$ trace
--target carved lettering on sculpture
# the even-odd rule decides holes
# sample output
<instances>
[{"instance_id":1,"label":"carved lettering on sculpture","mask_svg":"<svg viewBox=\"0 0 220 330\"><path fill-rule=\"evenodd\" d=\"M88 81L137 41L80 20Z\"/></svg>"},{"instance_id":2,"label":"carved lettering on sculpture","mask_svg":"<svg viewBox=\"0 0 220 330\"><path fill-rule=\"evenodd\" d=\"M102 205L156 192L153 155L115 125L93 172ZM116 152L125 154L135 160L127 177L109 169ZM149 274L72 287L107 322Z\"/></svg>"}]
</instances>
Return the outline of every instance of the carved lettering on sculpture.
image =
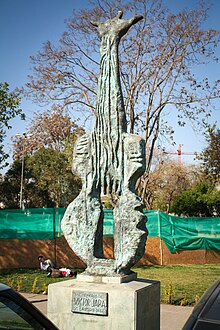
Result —
<instances>
[{"instance_id":1,"label":"carved lettering on sculpture","mask_svg":"<svg viewBox=\"0 0 220 330\"><path fill-rule=\"evenodd\" d=\"M72 312L78 313L82 313L98 315L107 316L108 314L108 294L106 293L95 292L73 291L72 298Z\"/></svg>"}]
</instances>

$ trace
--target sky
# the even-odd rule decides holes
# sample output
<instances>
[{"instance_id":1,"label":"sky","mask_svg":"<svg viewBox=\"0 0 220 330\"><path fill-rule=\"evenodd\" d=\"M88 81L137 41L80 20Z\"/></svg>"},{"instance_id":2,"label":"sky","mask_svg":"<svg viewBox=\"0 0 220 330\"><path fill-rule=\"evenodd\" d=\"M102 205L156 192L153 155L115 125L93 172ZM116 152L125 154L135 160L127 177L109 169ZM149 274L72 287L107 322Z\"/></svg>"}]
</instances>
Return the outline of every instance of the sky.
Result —
<instances>
[{"instance_id":1,"label":"sky","mask_svg":"<svg viewBox=\"0 0 220 330\"><path fill-rule=\"evenodd\" d=\"M88 8L90 2L86 0L16 0L0 0L0 22L1 40L0 63L0 82L9 82L10 90L19 87L24 86L27 81L27 77L31 72L30 56L36 54L41 48L43 43L48 40L56 44L66 28L65 21L72 13L74 9ZM205 142L203 134L195 133L189 126L182 128L174 126L175 130L174 139L176 146L166 145L166 150L175 151L180 143L182 146L182 152L200 152L205 146ZM12 129L7 133L7 137L5 141L5 148L10 150L11 142L11 136L25 132L28 122L32 117L34 111L38 111L39 107L31 102L23 99L20 105L26 114L27 120L25 123L18 119L11 120ZM220 22L219 18L220 8L220 0L211 0L213 6L209 14L210 16L204 28L212 28L220 30ZM173 11L187 7L191 8L196 4L197 0L163 0ZM207 66L205 69L209 78L214 79L219 79L220 70L218 65L214 66ZM210 120L212 122L219 121L220 115L220 101L216 101L216 108ZM184 161L193 162L194 157L185 155ZM220 47L218 47L217 52L220 58Z\"/></svg>"}]
</instances>

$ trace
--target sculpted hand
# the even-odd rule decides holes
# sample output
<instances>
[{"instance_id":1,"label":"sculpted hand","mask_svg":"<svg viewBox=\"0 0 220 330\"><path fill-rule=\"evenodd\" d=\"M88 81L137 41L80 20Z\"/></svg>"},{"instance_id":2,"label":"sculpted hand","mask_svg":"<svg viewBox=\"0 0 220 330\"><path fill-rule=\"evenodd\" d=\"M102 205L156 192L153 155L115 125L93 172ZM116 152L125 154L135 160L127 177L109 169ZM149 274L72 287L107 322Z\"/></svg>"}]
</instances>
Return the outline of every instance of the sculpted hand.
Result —
<instances>
[{"instance_id":1,"label":"sculpted hand","mask_svg":"<svg viewBox=\"0 0 220 330\"><path fill-rule=\"evenodd\" d=\"M91 24L99 28L100 37L107 33L112 32L113 34L118 36L121 37L126 34L130 27L137 23L138 22L143 19L143 16L141 15L135 15L130 19L127 20L123 19L122 20L123 12L121 11L119 11L117 16L112 19L110 19L103 23L99 22L91 21Z\"/></svg>"}]
</instances>

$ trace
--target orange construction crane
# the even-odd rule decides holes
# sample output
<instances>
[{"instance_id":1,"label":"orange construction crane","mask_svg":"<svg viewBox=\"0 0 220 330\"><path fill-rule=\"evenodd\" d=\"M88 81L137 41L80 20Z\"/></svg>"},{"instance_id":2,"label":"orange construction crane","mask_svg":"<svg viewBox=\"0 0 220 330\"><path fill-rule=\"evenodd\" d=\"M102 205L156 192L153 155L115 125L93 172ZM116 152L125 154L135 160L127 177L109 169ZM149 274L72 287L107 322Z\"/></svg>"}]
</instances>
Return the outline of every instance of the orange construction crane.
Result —
<instances>
[{"instance_id":1,"label":"orange construction crane","mask_svg":"<svg viewBox=\"0 0 220 330\"><path fill-rule=\"evenodd\" d=\"M181 162L181 156L184 155L196 155L195 151L194 153L192 152L182 152L182 148L183 144L179 144L178 149L175 151L163 151L162 154L174 154L178 155L178 163L181 167L182 160Z\"/></svg>"}]
</instances>

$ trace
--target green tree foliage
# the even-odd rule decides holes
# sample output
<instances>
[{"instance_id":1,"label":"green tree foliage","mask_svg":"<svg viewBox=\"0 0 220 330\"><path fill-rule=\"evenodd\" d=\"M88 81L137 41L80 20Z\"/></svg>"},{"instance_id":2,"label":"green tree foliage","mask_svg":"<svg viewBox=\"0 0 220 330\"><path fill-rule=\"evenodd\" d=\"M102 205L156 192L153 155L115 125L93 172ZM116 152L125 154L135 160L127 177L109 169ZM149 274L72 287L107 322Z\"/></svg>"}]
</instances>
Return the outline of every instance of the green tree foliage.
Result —
<instances>
[{"instance_id":1,"label":"green tree foliage","mask_svg":"<svg viewBox=\"0 0 220 330\"><path fill-rule=\"evenodd\" d=\"M198 167L181 164L174 160L170 160L163 157L163 160L156 166L154 170L150 172L149 177L149 186L147 192L150 192L144 196L146 197L145 203L149 209L158 209L165 212L170 212L170 208L172 203L177 196L182 192L191 187L194 183L198 181L200 176Z\"/></svg>"},{"instance_id":2,"label":"green tree foliage","mask_svg":"<svg viewBox=\"0 0 220 330\"><path fill-rule=\"evenodd\" d=\"M220 191L216 189L213 189L211 193L207 195L207 200L206 198L208 208L211 210L212 215L220 216Z\"/></svg>"},{"instance_id":3,"label":"green tree foliage","mask_svg":"<svg viewBox=\"0 0 220 330\"><path fill-rule=\"evenodd\" d=\"M20 183L20 179L21 173L20 171L21 167L19 163L19 170L17 174L17 163L12 165L11 165L10 169L7 171L4 177L2 176L0 184L0 200L1 208L17 208L19 207L19 203Z\"/></svg>"},{"instance_id":4,"label":"green tree foliage","mask_svg":"<svg viewBox=\"0 0 220 330\"><path fill-rule=\"evenodd\" d=\"M11 128L10 124L10 120L14 118L19 115L20 115L22 119L24 119L24 115L19 107L20 103L20 98L18 94L18 93L9 91L9 85L6 83L0 83L0 167L1 169L4 165L4 161L8 158L8 154L4 151L4 146L3 142L6 135L6 130Z\"/></svg>"},{"instance_id":5,"label":"green tree foliage","mask_svg":"<svg viewBox=\"0 0 220 330\"><path fill-rule=\"evenodd\" d=\"M72 153L76 137L85 131L70 120L70 117L58 110L52 113L47 112L35 116L26 134L14 137L14 156L16 159L11 165L9 169L4 176L1 176L0 187L0 199L1 207L6 208L19 208L20 204L21 180L23 184L22 195L22 203L25 208L36 207L66 207L76 196L79 192L81 187L81 180L71 173ZM23 181L21 177L22 163L24 161L24 170Z\"/></svg>"},{"instance_id":6,"label":"green tree foliage","mask_svg":"<svg viewBox=\"0 0 220 330\"><path fill-rule=\"evenodd\" d=\"M49 207L53 206L58 207L66 207L76 196L79 192L81 187L81 183L80 179L71 173L72 154L76 138L84 133L84 130L71 120L70 116L60 108L54 107L51 111L47 111L35 115L30 124L26 133L21 136L14 136L14 157L20 160L20 165L24 156L25 162L24 184L28 180L27 171L30 175L29 184L24 186L24 195L29 191L29 197L24 199L25 207L29 207L31 200L33 207L40 207L44 206ZM32 198L30 198L30 192L32 189ZM41 200L37 196L42 196ZM36 192L35 200L33 198Z\"/></svg>"},{"instance_id":7,"label":"green tree foliage","mask_svg":"<svg viewBox=\"0 0 220 330\"><path fill-rule=\"evenodd\" d=\"M172 204L171 208L171 212L179 215L194 216L204 216L208 217L213 216L220 216L220 191L216 189L214 185L210 183L202 182L204 183L197 183L194 187L183 192L178 196Z\"/></svg>"},{"instance_id":8,"label":"green tree foliage","mask_svg":"<svg viewBox=\"0 0 220 330\"><path fill-rule=\"evenodd\" d=\"M24 157L24 174L23 178L22 203L25 208L40 207L66 207L79 193L81 186L81 181L71 173L67 157L62 152L47 148L41 148L32 155ZM0 202L2 208L20 208L21 177L21 160L15 160L0 182Z\"/></svg>"},{"instance_id":9,"label":"green tree foliage","mask_svg":"<svg viewBox=\"0 0 220 330\"><path fill-rule=\"evenodd\" d=\"M200 158L202 161L202 165L204 169L206 175L208 175L215 183L219 183L220 177L220 129L216 129L216 127L214 126L208 128L207 142L207 146L202 153L201 152Z\"/></svg>"},{"instance_id":10,"label":"green tree foliage","mask_svg":"<svg viewBox=\"0 0 220 330\"><path fill-rule=\"evenodd\" d=\"M55 207L65 207L77 196L79 192L81 187L81 183L80 179L73 175L70 170L69 165L68 158L61 152L53 149L47 148L41 148L34 153L27 161L27 165L31 170L35 179L35 186L40 190L46 191L48 194L50 199L53 203Z\"/></svg>"},{"instance_id":11,"label":"green tree foliage","mask_svg":"<svg viewBox=\"0 0 220 330\"><path fill-rule=\"evenodd\" d=\"M2 208L7 208L12 209L21 207L20 206L21 179L21 160L15 160L10 167L2 179L0 183L0 202ZM24 159L25 164L24 169L23 192L23 199L22 197L23 205L27 208L38 207L42 207L46 206L49 207L53 206L53 202L50 199L46 190L41 189L35 184L36 180L30 168L26 164L27 158Z\"/></svg>"}]
</instances>

